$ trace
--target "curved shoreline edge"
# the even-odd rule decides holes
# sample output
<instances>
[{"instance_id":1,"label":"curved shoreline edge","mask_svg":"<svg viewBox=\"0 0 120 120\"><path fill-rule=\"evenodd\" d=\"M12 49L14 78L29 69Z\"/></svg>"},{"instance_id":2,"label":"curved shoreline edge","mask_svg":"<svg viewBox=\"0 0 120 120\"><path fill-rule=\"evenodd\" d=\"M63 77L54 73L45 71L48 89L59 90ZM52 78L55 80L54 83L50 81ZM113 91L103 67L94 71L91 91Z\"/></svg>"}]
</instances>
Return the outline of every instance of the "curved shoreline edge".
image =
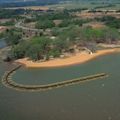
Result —
<instances>
[{"instance_id":1,"label":"curved shoreline edge","mask_svg":"<svg viewBox=\"0 0 120 120\"><path fill-rule=\"evenodd\" d=\"M53 83L44 85L25 85L14 82L14 80L12 80L12 76L17 70L21 68L22 65L18 65L18 66L7 72L6 71L2 79L2 81L3 85L9 88L11 88L15 90L22 91L34 92L37 91L44 91L58 88L67 86L75 84L78 84L82 82L94 80L99 79L101 79L109 76L105 73L102 73L88 76L84 77L82 77L70 80L67 80L60 82Z\"/></svg>"},{"instance_id":2,"label":"curved shoreline edge","mask_svg":"<svg viewBox=\"0 0 120 120\"><path fill-rule=\"evenodd\" d=\"M42 68L57 67L61 67L73 65L77 64L81 64L87 62L100 56L102 56L108 54L114 53L116 52L120 52L120 48L110 48L112 49L98 50L96 53L90 54L82 52L84 53L78 53L74 56L68 57L69 58L65 58L59 59L61 58L56 59L43 62L39 62L38 60L38 62L34 62L30 60L26 59L28 58L21 59L14 61L17 63L19 63L23 65L28 68Z\"/></svg>"}]
</instances>

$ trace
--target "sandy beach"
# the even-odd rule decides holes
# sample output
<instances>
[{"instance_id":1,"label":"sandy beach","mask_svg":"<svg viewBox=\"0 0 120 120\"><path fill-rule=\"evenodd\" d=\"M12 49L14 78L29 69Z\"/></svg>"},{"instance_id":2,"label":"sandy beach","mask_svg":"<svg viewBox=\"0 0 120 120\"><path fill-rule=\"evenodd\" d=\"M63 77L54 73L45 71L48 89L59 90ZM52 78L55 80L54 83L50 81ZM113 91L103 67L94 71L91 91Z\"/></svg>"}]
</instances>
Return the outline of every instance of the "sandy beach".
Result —
<instances>
[{"instance_id":1,"label":"sandy beach","mask_svg":"<svg viewBox=\"0 0 120 120\"><path fill-rule=\"evenodd\" d=\"M15 61L21 64L25 65L25 67L32 68L48 67L59 67L72 65L77 64L81 64L93 59L99 56L101 56L107 54L113 53L116 52L120 52L120 48L114 48L112 49L100 50L95 53L91 54L89 54L85 52L77 53L76 55L66 58L58 58L56 59L43 62L38 62L40 61L34 62L32 61L27 59L27 58L17 60Z\"/></svg>"}]
</instances>

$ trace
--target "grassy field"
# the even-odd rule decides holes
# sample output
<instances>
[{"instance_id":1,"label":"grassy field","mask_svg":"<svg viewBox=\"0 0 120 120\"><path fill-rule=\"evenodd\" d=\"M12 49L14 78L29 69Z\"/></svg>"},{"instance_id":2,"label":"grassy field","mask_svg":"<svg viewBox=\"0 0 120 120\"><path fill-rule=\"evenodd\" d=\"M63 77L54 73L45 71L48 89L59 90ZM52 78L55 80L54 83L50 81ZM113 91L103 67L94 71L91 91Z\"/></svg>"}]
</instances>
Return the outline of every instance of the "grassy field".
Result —
<instances>
[{"instance_id":1,"label":"grassy field","mask_svg":"<svg viewBox=\"0 0 120 120\"><path fill-rule=\"evenodd\" d=\"M47 6L28 6L26 7L16 7L6 8L9 9L25 9L38 10L48 10L50 8Z\"/></svg>"},{"instance_id":2,"label":"grassy field","mask_svg":"<svg viewBox=\"0 0 120 120\"><path fill-rule=\"evenodd\" d=\"M64 4L58 4L54 5L40 6L34 6L20 7L13 7L8 9L18 9L19 8L26 9L39 10L39 9L42 10L55 9L71 9L84 8L92 8L97 6L95 5L94 5L87 3L82 4L78 3L80 4L74 3L68 3Z\"/></svg>"},{"instance_id":3,"label":"grassy field","mask_svg":"<svg viewBox=\"0 0 120 120\"><path fill-rule=\"evenodd\" d=\"M108 8L108 5L98 4L87 3L83 2L84 3L76 3L62 4L52 5L48 6L49 8L58 9L69 9L82 8L86 8L91 9L95 8L99 10L104 9L108 9L106 10L112 9L119 10L120 8L120 4L114 4L113 6L109 6Z\"/></svg>"}]
</instances>

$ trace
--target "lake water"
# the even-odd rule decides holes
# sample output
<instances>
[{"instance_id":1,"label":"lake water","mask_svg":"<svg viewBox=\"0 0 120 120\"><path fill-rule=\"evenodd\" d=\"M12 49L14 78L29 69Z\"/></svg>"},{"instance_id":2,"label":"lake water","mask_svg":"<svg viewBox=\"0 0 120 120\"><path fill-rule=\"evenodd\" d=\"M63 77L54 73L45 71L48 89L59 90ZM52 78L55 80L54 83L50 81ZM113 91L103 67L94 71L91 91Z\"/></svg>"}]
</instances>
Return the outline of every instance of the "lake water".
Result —
<instances>
[{"instance_id":1,"label":"lake water","mask_svg":"<svg viewBox=\"0 0 120 120\"><path fill-rule=\"evenodd\" d=\"M7 45L5 41L1 39L0 40L0 49L6 47Z\"/></svg>"},{"instance_id":2,"label":"lake water","mask_svg":"<svg viewBox=\"0 0 120 120\"><path fill-rule=\"evenodd\" d=\"M10 89L5 87L0 83L0 120L120 120L120 54L116 53L114 54L108 55L97 58L96 59L81 65L77 65L66 67L57 68L41 69L29 69L21 68L13 77L16 82L26 84L45 84L54 82L59 81L67 80L78 77L83 76L104 72L109 74L109 77L104 79L86 82L82 83L78 85L69 86L48 91L44 92L21 92ZM11 65L0 63L0 76L2 76L4 72Z\"/></svg>"}]
</instances>

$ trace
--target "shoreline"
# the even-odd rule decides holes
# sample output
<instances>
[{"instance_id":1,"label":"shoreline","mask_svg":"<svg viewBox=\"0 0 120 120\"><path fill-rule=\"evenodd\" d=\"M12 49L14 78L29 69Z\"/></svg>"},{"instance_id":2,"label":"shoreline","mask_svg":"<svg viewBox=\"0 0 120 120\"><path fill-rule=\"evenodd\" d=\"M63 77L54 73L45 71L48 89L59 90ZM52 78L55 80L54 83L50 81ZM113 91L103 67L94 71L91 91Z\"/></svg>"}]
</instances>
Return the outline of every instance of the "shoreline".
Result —
<instances>
[{"instance_id":1,"label":"shoreline","mask_svg":"<svg viewBox=\"0 0 120 120\"><path fill-rule=\"evenodd\" d=\"M27 58L19 59L14 62L19 63L23 65L28 68L47 68L52 67L50 68L55 67L61 67L73 65L80 64L82 64L98 57L101 56L112 53L119 52L120 52L120 48L110 48L112 49L99 50L95 53L91 54L85 53L86 52L76 53L76 55L66 58L58 58L51 60L43 62L38 62L40 61L34 62L31 60L27 60Z\"/></svg>"}]
</instances>

